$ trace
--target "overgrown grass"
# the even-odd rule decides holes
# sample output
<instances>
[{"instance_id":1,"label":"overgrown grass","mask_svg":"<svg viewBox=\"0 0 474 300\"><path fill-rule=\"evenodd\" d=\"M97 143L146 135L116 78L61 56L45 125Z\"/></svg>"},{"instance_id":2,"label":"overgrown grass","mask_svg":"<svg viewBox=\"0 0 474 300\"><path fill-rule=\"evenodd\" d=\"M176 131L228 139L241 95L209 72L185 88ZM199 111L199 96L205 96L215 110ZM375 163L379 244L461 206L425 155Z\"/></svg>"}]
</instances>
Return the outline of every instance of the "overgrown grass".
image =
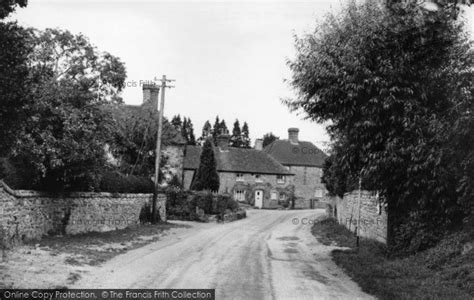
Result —
<instances>
[{"instance_id":1,"label":"overgrown grass","mask_svg":"<svg viewBox=\"0 0 474 300\"><path fill-rule=\"evenodd\" d=\"M474 299L474 249L469 250L468 244L474 240L472 235L464 232L451 235L445 238L440 244L433 248L405 258L389 257L385 245L371 240L361 239L359 248L357 248L354 234L332 219L325 219L314 225L312 232L321 243L328 245L335 243L339 246L352 248L348 250L334 250L332 254L334 261L346 271L361 287L364 291L381 299Z\"/></svg>"}]
</instances>

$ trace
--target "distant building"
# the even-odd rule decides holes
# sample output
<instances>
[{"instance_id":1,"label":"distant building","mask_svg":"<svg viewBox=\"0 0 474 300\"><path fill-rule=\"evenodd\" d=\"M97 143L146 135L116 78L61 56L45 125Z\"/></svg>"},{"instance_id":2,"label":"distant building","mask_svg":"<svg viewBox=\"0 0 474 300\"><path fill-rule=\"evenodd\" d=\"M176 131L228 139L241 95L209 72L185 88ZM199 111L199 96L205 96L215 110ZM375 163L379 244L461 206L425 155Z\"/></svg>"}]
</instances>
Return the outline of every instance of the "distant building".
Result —
<instances>
[{"instance_id":1,"label":"distant building","mask_svg":"<svg viewBox=\"0 0 474 300\"><path fill-rule=\"evenodd\" d=\"M218 137L218 145L214 150L220 182L219 193L228 193L232 194L234 199L241 202L245 202L260 208L275 208L288 203L294 192L294 187L292 183L293 174L271 156L263 151L256 149L236 148L228 146L230 137L226 134ZM200 163L201 146L187 146L185 149L183 169L183 187L188 190L191 186Z\"/></svg>"},{"instance_id":2,"label":"distant building","mask_svg":"<svg viewBox=\"0 0 474 300\"><path fill-rule=\"evenodd\" d=\"M323 173L323 165L326 158L326 154L312 143L308 141L299 141L299 128L288 128L288 139L284 140L276 140L264 148L263 151L271 156L281 164L286 167L287 171L293 174L293 183L295 190L295 195L298 200L298 206L303 206L309 208L314 208L314 200L317 201L322 199L325 195L326 191L325 187L321 180Z\"/></svg>"}]
</instances>

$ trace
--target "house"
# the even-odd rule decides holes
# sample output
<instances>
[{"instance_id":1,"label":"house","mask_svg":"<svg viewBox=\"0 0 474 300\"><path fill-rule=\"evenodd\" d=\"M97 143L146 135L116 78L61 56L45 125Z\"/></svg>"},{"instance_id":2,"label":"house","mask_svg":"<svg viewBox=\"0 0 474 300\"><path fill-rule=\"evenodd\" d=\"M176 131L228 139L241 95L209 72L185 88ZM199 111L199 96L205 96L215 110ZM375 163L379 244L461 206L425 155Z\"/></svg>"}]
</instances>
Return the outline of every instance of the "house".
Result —
<instances>
[{"instance_id":1,"label":"house","mask_svg":"<svg viewBox=\"0 0 474 300\"><path fill-rule=\"evenodd\" d=\"M288 139L280 140L276 140L264 148L263 151L271 156L281 164L286 167L287 171L293 174L293 183L295 190L296 203L295 207L304 208L314 208L316 202L320 201L325 196L326 192L325 187L321 180L323 173L323 165L326 158L326 154L312 143L308 141L299 141L299 128L288 128Z\"/></svg>"},{"instance_id":2,"label":"house","mask_svg":"<svg viewBox=\"0 0 474 300\"><path fill-rule=\"evenodd\" d=\"M272 157L260 149L250 149L229 147L230 136L226 133L218 137L217 145L214 149L218 174L220 179L219 193L231 193L235 200L253 205L260 208L275 208L281 205L287 205L294 192L292 181L293 174ZM182 181L184 189L189 189L195 176L200 163L201 147L187 145L185 150Z\"/></svg>"}]
</instances>

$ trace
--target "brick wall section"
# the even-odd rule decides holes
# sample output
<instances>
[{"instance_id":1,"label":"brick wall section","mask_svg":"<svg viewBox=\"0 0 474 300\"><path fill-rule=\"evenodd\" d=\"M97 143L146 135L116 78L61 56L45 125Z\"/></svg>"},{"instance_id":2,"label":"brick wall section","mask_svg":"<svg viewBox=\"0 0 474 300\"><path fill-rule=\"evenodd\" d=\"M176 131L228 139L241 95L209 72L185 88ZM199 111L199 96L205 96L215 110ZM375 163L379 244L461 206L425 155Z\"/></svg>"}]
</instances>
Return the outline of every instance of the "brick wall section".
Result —
<instances>
[{"instance_id":1,"label":"brick wall section","mask_svg":"<svg viewBox=\"0 0 474 300\"><path fill-rule=\"evenodd\" d=\"M0 243L11 245L23 241L40 239L44 235L59 233L64 234L74 234L90 232L101 232L122 229L139 223L140 212L144 206L152 201L152 194L122 194L100 193L72 193L66 196L56 196L34 191L18 191L12 190L0 180ZM159 195L157 206L161 219L166 221L166 199L165 195Z\"/></svg>"},{"instance_id":2,"label":"brick wall section","mask_svg":"<svg viewBox=\"0 0 474 300\"><path fill-rule=\"evenodd\" d=\"M381 242L386 243L387 239L387 214L385 208L380 202L376 194L369 191L361 191L359 235L366 238L374 239ZM343 198L337 198L334 200L335 204L335 208L334 215L340 224L344 225L345 227L354 232L358 222L358 215L359 191L353 191L353 192L345 194Z\"/></svg>"}]
</instances>

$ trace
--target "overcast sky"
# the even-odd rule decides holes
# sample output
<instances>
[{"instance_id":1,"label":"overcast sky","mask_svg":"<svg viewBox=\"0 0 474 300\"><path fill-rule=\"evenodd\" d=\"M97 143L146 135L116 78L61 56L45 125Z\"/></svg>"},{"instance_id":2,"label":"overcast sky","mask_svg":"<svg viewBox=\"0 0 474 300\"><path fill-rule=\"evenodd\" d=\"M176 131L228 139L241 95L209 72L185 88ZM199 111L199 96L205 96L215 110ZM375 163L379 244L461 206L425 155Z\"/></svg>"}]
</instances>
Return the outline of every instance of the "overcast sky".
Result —
<instances>
[{"instance_id":1,"label":"overcast sky","mask_svg":"<svg viewBox=\"0 0 474 300\"><path fill-rule=\"evenodd\" d=\"M122 95L127 104L140 104L142 100L140 81L149 81L166 74L169 78L176 79L175 88L167 91L165 113L168 118L178 114L190 117L194 123L195 135L200 137L202 126L206 120L214 121L216 114L225 119L230 130L235 119L248 122L252 141L270 131L282 138L287 138L287 127L300 127L300 137L322 146L321 141L328 141L324 127L291 113L279 100L292 95L290 88L283 80L291 76L285 60L294 56L293 35L311 31L318 20L328 12L337 11L342 0L284 1L214 1L210 2L192 1L183 1L53 0L30 0L27 8L18 10L10 19L16 19L23 25L43 29L49 27L67 29L74 33L84 33L99 50L107 51L121 58L127 69L127 86ZM472 18L473 13L471 9L468 15Z\"/></svg>"}]
</instances>

